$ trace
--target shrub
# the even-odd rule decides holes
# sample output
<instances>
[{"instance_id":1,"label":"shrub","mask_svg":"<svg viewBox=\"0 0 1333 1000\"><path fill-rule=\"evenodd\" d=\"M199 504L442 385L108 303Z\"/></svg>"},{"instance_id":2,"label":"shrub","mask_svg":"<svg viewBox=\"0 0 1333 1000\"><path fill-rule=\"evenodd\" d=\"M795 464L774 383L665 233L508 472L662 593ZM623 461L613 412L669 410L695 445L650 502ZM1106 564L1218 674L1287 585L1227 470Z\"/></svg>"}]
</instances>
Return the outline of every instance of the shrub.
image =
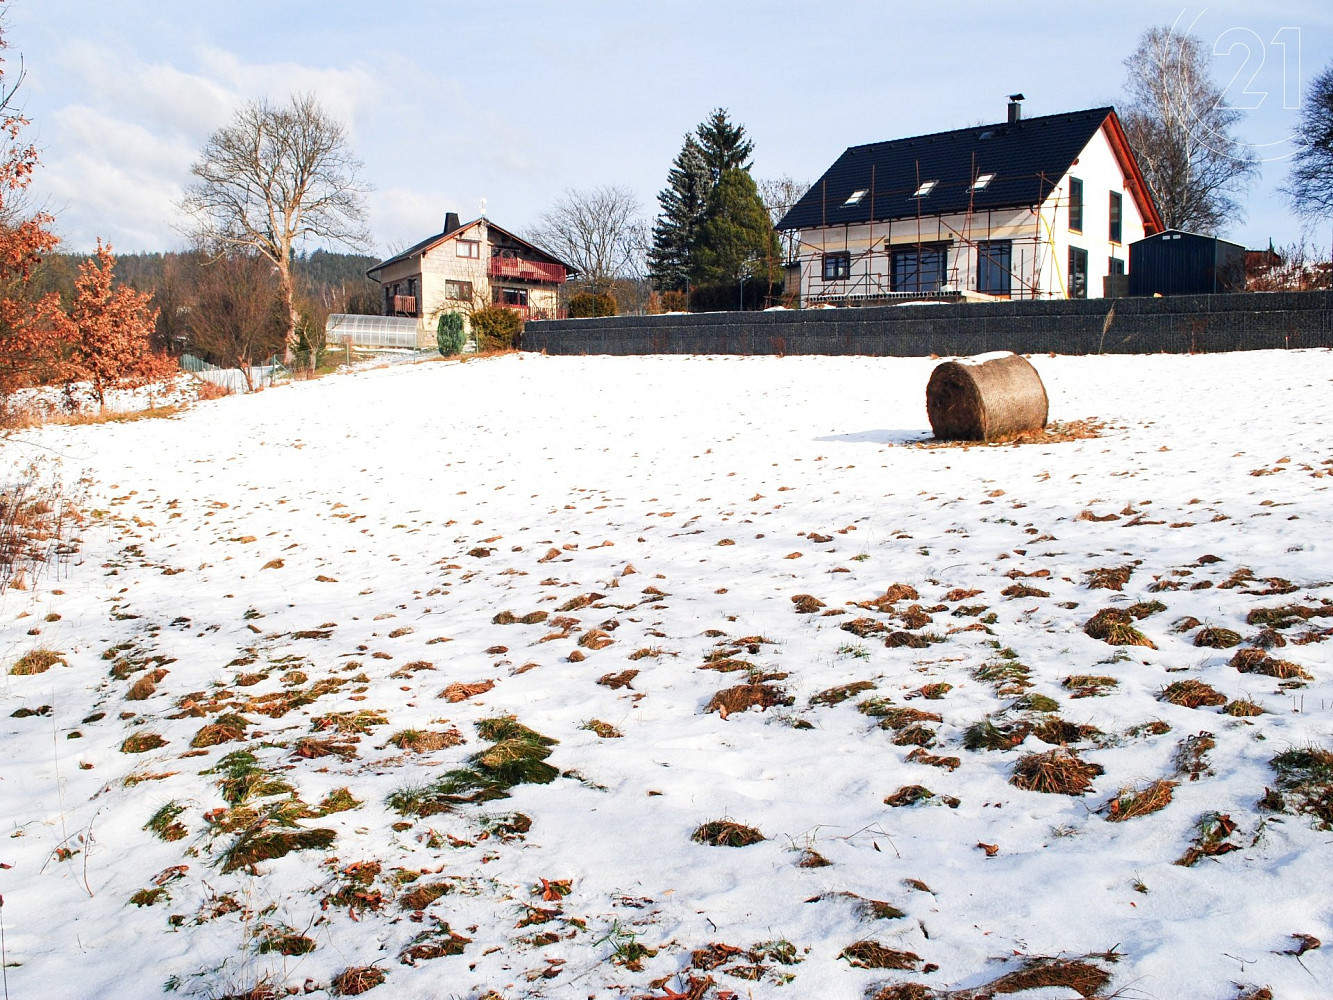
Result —
<instances>
[{"instance_id":1,"label":"shrub","mask_svg":"<svg viewBox=\"0 0 1333 1000\"><path fill-rule=\"evenodd\" d=\"M618 314L618 305L613 295L606 292L580 292L571 296L568 302L568 313L571 318L590 318L614 316Z\"/></svg>"},{"instance_id":2,"label":"shrub","mask_svg":"<svg viewBox=\"0 0 1333 1000\"><path fill-rule=\"evenodd\" d=\"M437 348L440 354L447 357L457 355L462 351L465 341L463 317L457 311L440 314L437 327Z\"/></svg>"},{"instance_id":3,"label":"shrub","mask_svg":"<svg viewBox=\"0 0 1333 1000\"><path fill-rule=\"evenodd\" d=\"M518 312L498 305L489 305L475 311L471 316L472 329L477 341L478 349L484 351L514 350L518 348L524 321Z\"/></svg>"}]
</instances>

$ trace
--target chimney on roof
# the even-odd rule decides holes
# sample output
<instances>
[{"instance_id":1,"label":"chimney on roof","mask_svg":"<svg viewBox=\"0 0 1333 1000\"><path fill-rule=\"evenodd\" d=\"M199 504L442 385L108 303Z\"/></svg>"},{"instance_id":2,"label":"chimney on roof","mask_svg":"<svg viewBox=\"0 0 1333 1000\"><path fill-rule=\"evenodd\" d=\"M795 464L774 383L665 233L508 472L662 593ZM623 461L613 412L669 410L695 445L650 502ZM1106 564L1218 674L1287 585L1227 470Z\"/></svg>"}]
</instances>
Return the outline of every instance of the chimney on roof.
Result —
<instances>
[{"instance_id":1,"label":"chimney on roof","mask_svg":"<svg viewBox=\"0 0 1333 1000\"><path fill-rule=\"evenodd\" d=\"M1022 116L1021 102L1025 99L1024 95L1019 93L1009 95L1008 114L1008 123L1012 125L1020 121Z\"/></svg>"},{"instance_id":2,"label":"chimney on roof","mask_svg":"<svg viewBox=\"0 0 1333 1000\"><path fill-rule=\"evenodd\" d=\"M445 220L443 234L447 235L461 228L460 218L456 212L447 212Z\"/></svg>"}]
</instances>

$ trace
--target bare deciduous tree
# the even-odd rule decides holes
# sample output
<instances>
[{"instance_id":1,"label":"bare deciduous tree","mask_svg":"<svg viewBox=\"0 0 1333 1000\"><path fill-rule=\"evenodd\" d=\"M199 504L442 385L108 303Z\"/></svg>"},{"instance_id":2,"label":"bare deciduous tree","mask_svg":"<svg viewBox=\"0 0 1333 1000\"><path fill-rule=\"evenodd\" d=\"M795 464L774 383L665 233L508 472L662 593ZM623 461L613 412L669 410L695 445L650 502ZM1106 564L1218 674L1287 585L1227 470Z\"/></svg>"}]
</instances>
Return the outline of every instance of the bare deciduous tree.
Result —
<instances>
[{"instance_id":1,"label":"bare deciduous tree","mask_svg":"<svg viewBox=\"0 0 1333 1000\"><path fill-rule=\"evenodd\" d=\"M236 112L231 123L211 134L191 172L199 179L188 187L181 207L189 215L188 233L218 254L237 250L259 253L275 267L287 318L284 353L289 362L297 339L298 314L291 265L293 248L305 239L315 239L361 249L368 243L363 199L369 188L359 179L360 162L351 154L343 126L325 112L311 95L293 95L286 104L277 107L264 100L249 102Z\"/></svg>"},{"instance_id":2,"label":"bare deciduous tree","mask_svg":"<svg viewBox=\"0 0 1333 1000\"><path fill-rule=\"evenodd\" d=\"M775 179L761 180L757 182L760 197L775 227L812 185L807 182L798 181L787 175ZM785 260L790 261L795 258L798 236L796 232L778 232Z\"/></svg>"},{"instance_id":3,"label":"bare deciduous tree","mask_svg":"<svg viewBox=\"0 0 1333 1000\"><path fill-rule=\"evenodd\" d=\"M241 370L248 389L253 390L251 367L283 346L287 319L286 306L270 260L256 251L240 252L222 255L192 254L185 265L188 270L186 280L191 289L186 310L189 346L212 361Z\"/></svg>"},{"instance_id":4,"label":"bare deciduous tree","mask_svg":"<svg viewBox=\"0 0 1333 1000\"><path fill-rule=\"evenodd\" d=\"M583 282L596 291L605 291L616 279L637 277L642 270L646 241L646 229L640 214L640 206L633 192L623 187L604 186L589 190L567 190L554 208L542 215L527 234L533 242L569 263L579 272Z\"/></svg>"},{"instance_id":5,"label":"bare deciduous tree","mask_svg":"<svg viewBox=\"0 0 1333 1000\"><path fill-rule=\"evenodd\" d=\"M1284 189L1298 213L1310 220L1327 220L1333 213L1333 64L1329 64L1310 86L1303 106L1295 139L1297 150L1293 158L1291 173Z\"/></svg>"},{"instance_id":6,"label":"bare deciduous tree","mask_svg":"<svg viewBox=\"0 0 1333 1000\"><path fill-rule=\"evenodd\" d=\"M1235 197L1258 171L1254 154L1232 133L1243 113L1226 105L1224 93L1211 81L1207 49L1199 39L1163 25L1145 30L1134 53L1126 61L1128 103L1123 107L1122 123L1166 227L1213 234L1242 214Z\"/></svg>"}]
</instances>

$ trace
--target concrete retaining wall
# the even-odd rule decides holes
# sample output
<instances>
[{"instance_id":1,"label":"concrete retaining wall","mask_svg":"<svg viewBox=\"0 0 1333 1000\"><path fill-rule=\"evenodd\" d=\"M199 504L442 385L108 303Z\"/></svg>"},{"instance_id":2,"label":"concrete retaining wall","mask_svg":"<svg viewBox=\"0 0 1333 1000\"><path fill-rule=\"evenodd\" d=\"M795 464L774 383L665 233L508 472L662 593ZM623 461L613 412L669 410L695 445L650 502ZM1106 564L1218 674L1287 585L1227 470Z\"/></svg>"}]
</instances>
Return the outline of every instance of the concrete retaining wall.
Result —
<instances>
[{"instance_id":1,"label":"concrete retaining wall","mask_svg":"<svg viewBox=\"0 0 1333 1000\"><path fill-rule=\"evenodd\" d=\"M1018 301L755 312L708 313L529 322L523 335L522 349L563 355L726 354L748 355L797 354L885 356L969 355L1002 349L1023 353L1183 353L1319 347L1333 348L1333 292L1280 292L1089 300ZM1103 333L1113 303L1114 315Z\"/></svg>"}]
</instances>

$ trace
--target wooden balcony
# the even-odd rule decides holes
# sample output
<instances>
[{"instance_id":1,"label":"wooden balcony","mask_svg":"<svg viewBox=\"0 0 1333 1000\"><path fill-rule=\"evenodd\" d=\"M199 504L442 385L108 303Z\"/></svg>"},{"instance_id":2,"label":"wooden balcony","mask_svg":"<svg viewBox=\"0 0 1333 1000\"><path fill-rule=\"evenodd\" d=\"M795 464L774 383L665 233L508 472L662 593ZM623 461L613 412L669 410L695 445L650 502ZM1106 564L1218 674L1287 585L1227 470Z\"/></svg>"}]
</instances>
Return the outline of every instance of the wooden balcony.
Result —
<instances>
[{"instance_id":1,"label":"wooden balcony","mask_svg":"<svg viewBox=\"0 0 1333 1000\"><path fill-rule=\"evenodd\" d=\"M392 309L394 314L406 314L415 315L417 311L417 298L413 295L394 295L392 298Z\"/></svg>"},{"instance_id":2,"label":"wooden balcony","mask_svg":"<svg viewBox=\"0 0 1333 1000\"><path fill-rule=\"evenodd\" d=\"M515 257L492 256L489 262L488 273L491 278L505 278L557 284L564 283L567 277L566 270L562 265L525 260Z\"/></svg>"}]
</instances>

